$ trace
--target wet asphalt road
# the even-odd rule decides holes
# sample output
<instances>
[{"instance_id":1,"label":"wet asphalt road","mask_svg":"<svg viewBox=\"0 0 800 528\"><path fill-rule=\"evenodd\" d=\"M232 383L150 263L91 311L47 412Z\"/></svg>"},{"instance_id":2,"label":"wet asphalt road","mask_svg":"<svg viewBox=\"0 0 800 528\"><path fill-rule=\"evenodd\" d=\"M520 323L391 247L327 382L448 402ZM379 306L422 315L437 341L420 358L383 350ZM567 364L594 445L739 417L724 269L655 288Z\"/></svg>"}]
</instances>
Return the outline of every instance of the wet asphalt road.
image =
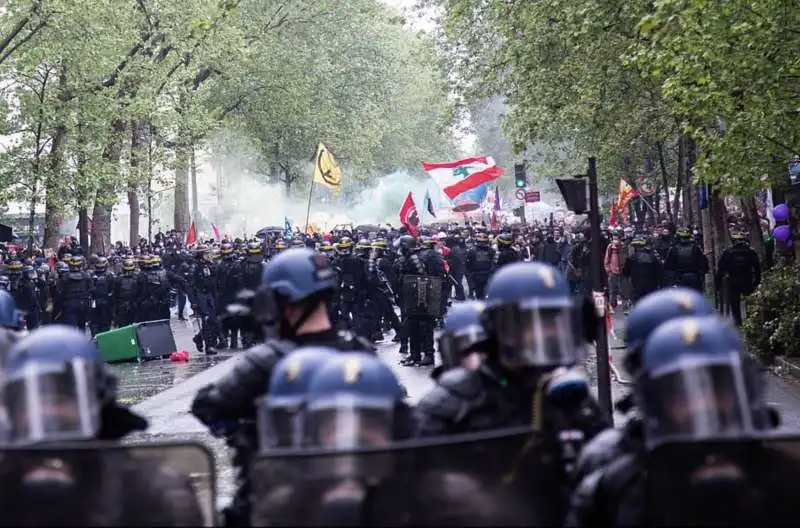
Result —
<instances>
[{"instance_id":1,"label":"wet asphalt road","mask_svg":"<svg viewBox=\"0 0 800 528\"><path fill-rule=\"evenodd\" d=\"M191 325L172 319L178 349L189 350L191 359L185 364L166 361L116 366L122 377L120 385L123 396L130 403L139 402L134 408L150 420L150 428L147 433L136 435L133 440L185 441L200 442L209 448L216 460L218 504L227 502L234 490L234 475L228 461L229 451L222 440L213 437L187 412L196 391L220 376L229 369L236 360L236 352L225 352L213 358L207 358L195 350L191 338L193 333ZM433 386L429 376L432 368L400 367L399 346L388 339L378 346L379 355L392 366L409 393L409 403L415 403ZM784 428L800 430L800 385L768 373L767 399L782 413ZM623 383L618 379L612 380L612 395L615 400L629 390L621 364L624 329L624 317L615 318L614 333L610 338L612 361ZM588 358L586 368L590 379L595 379L595 358Z\"/></svg>"}]
</instances>

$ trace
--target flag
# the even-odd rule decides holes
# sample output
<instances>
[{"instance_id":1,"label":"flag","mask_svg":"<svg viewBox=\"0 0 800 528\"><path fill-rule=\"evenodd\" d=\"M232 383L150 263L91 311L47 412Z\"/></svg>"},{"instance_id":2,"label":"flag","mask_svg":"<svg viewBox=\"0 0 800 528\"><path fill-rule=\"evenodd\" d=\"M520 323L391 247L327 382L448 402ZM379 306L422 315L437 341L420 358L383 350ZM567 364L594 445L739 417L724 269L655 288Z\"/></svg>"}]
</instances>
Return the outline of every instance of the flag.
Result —
<instances>
[{"instance_id":1,"label":"flag","mask_svg":"<svg viewBox=\"0 0 800 528\"><path fill-rule=\"evenodd\" d=\"M339 190L341 186L341 182L342 174L341 169L328 149L320 142L317 148L313 177L313 181L321 184L331 189Z\"/></svg>"},{"instance_id":2,"label":"flag","mask_svg":"<svg viewBox=\"0 0 800 528\"><path fill-rule=\"evenodd\" d=\"M399 215L401 224L405 226L411 235L416 236L418 233L419 219L415 203L411 192L409 192L401 208Z\"/></svg>"},{"instance_id":3,"label":"flag","mask_svg":"<svg viewBox=\"0 0 800 528\"><path fill-rule=\"evenodd\" d=\"M222 237L218 228L214 223L211 223L211 227L213 235L216 240L222 240Z\"/></svg>"},{"instance_id":4,"label":"flag","mask_svg":"<svg viewBox=\"0 0 800 528\"><path fill-rule=\"evenodd\" d=\"M289 219L285 215L284 231L284 235L287 239L292 237L292 225Z\"/></svg>"},{"instance_id":5,"label":"flag","mask_svg":"<svg viewBox=\"0 0 800 528\"><path fill-rule=\"evenodd\" d=\"M498 213L501 209L499 190L496 185L495 192L494 201L491 220L492 229L495 230L499 228Z\"/></svg>"},{"instance_id":6,"label":"flag","mask_svg":"<svg viewBox=\"0 0 800 528\"><path fill-rule=\"evenodd\" d=\"M620 179L617 199L616 204L612 205L609 225L617 225L624 217L624 213L627 209L628 204L634 197L638 196L638 192L629 184L624 179Z\"/></svg>"},{"instance_id":7,"label":"flag","mask_svg":"<svg viewBox=\"0 0 800 528\"><path fill-rule=\"evenodd\" d=\"M423 168L441 189L451 200L461 194L498 178L503 174L502 168L498 167L492 157L475 157L453 162L436 164L423 162Z\"/></svg>"},{"instance_id":8,"label":"flag","mask_svg":"<svg viewBox=\"0 0 800 528\"><path fill-rule=\"evenodd\" d=\"M424 197L425 207L427 211L431 216L436 217L436 216L433 204L430 195L429 190L426 189L425 198Z\"/></svg>"},{"instance_id":9,"label":"flag","mask_svg":"<svg viewBox=\"0 0 800 528\"><path fill-rule=\"evenodd\" d=\"M191 246L197 242L197 230L196 225L194 220L192 220L188 230L186 234L185 243L186 246Z\"/></svg>"}]
</instances>

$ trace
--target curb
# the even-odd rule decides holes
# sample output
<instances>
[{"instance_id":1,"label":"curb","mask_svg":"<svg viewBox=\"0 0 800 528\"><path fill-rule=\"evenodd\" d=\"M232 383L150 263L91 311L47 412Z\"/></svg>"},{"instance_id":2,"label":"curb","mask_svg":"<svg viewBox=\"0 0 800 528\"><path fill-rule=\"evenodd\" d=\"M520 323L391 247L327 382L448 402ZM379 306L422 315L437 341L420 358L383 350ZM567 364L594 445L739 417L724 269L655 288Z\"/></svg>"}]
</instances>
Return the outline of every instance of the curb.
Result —
<instances>
[{"instance_id":1,"label":"curb","mask_svg":"<svg viewBox=\"0 0 800 528\"><path fill-rule=\"evenodd\" d=\"M800 383L800 365L793 364L785 359L780 357L775 357L775 365L787 375L793 379L791 380Z\"/></svg>"}]
</instances>

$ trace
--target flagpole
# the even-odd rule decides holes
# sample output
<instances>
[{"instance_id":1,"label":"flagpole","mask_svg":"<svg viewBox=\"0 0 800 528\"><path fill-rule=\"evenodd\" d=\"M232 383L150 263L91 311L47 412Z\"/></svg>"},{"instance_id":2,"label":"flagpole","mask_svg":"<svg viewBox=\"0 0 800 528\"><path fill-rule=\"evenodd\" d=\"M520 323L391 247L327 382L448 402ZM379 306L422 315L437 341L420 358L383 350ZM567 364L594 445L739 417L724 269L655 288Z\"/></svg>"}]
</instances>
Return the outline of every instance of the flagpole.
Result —
<instances>
[{"instance_id":1,"label":"flagpole","mask_svg":"<svg viewBox=\"0 0 800 528\"><path fill-rule=\"evenodd\" d=\"M310 212L313 193L314 185L315 182L313 176L309 192L307 209L307 213L305 223L304 234L307 234L310 216Z\"/></svg>"}]
</instances>

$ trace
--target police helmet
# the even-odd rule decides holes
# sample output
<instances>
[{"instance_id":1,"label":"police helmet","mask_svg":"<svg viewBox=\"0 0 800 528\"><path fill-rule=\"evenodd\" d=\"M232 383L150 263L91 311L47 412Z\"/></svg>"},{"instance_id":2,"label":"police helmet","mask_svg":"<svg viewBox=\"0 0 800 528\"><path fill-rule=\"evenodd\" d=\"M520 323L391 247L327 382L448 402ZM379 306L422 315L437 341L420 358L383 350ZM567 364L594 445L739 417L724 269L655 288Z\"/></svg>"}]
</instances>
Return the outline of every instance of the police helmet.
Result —
<instances>
[{"instance_id":1,"label":"police helmet","mask_svg":"<svg viewBox=\"0 0 800 528\"><path fill-rule=\"evenodd\" d=\"M100 270L106 270L108 266L108 260L105 256L100 256L95 260L94 265L95 269Z\"/></svg>"},{"instance_id":2,"label":"police helmet","mask_svg":"<svg viewBox=\"0 0 800 528\"><path fill-rule=\"evenodd\" d=\"M626 347L628 351L624 360L624 365L626 369L632 376L636 376L640 367L641 358L640 356L641 348L654 330L667 321L678 317L711 315L715 313L715 309L703 295L695 290L688 288L679 287L660 290L645 296L634 305L627 319L626 326Z\"/></svg>"},{"instance_id":3,"label":"police helmet","mask_svg":"<svg viewBox=\"0 0 800 528\"><path fill-rule=\"evenodd\" d=\"M72 270L79 270L83 269L84 261L84 257L80 255L75 255L69 260L69 265Z\"/></svg>"},{"instance_id":4,"label":"police helmet","mask_svg":"<svg viewBox=\"0 0 800 528\"><path fill-rule=\"evenodd\" d=\"M443 328L438 338L438 349L443 365L447 368L459 365L462 359L486 342L488 337L481 319L484 312L485 304L480 301L464 301L455 304L449 309L444 319Z\"/></svg>"},{"instance_id":5,"label":"police helmet","mask_svg":"<svg viewBox=\"0 0 800 528\"><path fill-rule=\"evenodd\" d=\"M505 233L497 235L496 242L499 248L507 248L513 246L513 239L512 235Z\"/></svg>"},{"instance_id":6,"label":"police helmet","mask_svg":"<svg viewBox=\"0 0 800 528\"><path fill-rule=\"evenodd\" d=\"M327 257L307 248L291 248L273 257L263 268L261 285L254 300L254 315L264 324L272 325L280 323L284 308L288 305L306 305L304 313L291 333L299 327L311 314L321 301L326 301L333 292L337 283L336 273Z\"/></svg>"},{"instance_id":7,"label":"police helmet","mask_svg":"<svg viewBox=\"0 0 800 528\"><path fill-rule=\"evenodd\" d=\"M300 447L304 438L303 427L306 400L309 386L314 375L330 358L337 354L337 350L318 346L309 346L296 349L277 363L272 371L266 394L257 402L258 412L257 418L259 439L259 446L262 451L274 448Z\"/></svg>"},{"instance_id":8,"label":"police helmet","mask_svg":"<svg viewBox=\"0 0 800 528\"><path fill-rule=\"evenodd\" d=\"M6 270L9 272L21 272L24 266L21 261L15 258L6 264Z\"/></svg>"},{"instance_id":9,"label":"police helmet","mask_svg":"<svg viewBox=\"0 0 800 528\"><path fill-rule=\"evenodd\" d=\"M392 369L383 361L375 356L361 352L341 353L326 362L314 375L308 389L306 443L310 446L340 449L348 449L369 446L382 446L406 435L410 417L403 401L405 393Z\"/></svg>"},{"instance_id":10,"label":"police helmet","mask_svg":"<svg viewBox=\"0 0 800 528\"><path fill-rule=\"evenodd\" d=\"M492 276L487 285L486 312L484 319L490 335L495 339L501 362L508 368L536 367L545 369L573 365L582 359L578 353L581 343L581 326L578 321L577 312L567 281L557 269L547 264L536 262L518 262L503 267Z\"/></svg>"},{"instance_id":11,"label":"police helmet","mask_svg":"<svg viewBox=\"0 0 800 528\"><path fill-rule=\"evenodd\" d=\"M223 257L234 256L234 248L232 244L228 243L223 243L220 247L220 252Z\"/></svg>"},{"instance_id":12,"label":"police helmet","mask_svg":"<svg viewBox=\"0 0 800 528\"><path fill-rule=\"evenodd\" d=\"M19 311L12 295L8 292L8 288L0 286L0 327L11 328L15 329L19 327ZM1 283L3 278L8 283L8 278L4 276L0 276L0 281Z\"/></svg>"},{"instance_id":13,"label":"police helmet","mask_svg":"<svg viewBox=\"0 0 800 528\"><path fill-rule=\"evenodd\" d=\"M69 266L66 262L60 261L56 263L56 270L59 276L63 275L69 271Z\"/></svg>"},{"instance_id":14,"label":"police helmet","mask_svg":"<svg viewBox=\"0 0 800 528\"><path fill-rule=\"evenodd\" d=\"M418 248L418 242L417 238L410 235L404 235L399 238L397 243L400 252L405 255L408 255Z\"/></svg>"},{"instance_id":15,"label":"police helmet","mask_svg":"<svg viewBox=\"0 0 800 528\"><path fill-rule=\"evenodd\" d=\"M336 246L336 250L338 254L345 256L352 254L354 244L351 238L345 236L340 240Z\"/></svg>"},{"instance_id":16,"label":"police helmet","mask_svg":"<svg viewBox=\"0 0 800 528\"><path fill-rule=\"evenodd\" d=\"M251 255L261 255L262 253L262 247L260 243L256 242L249 242L246 248L246 252Z\"/></svg>"},{"instance_id":17,"label":"police helmet","mask_svg":"<svg viewBox=\"0 0 800 528\"><path fill-rule=\"evenodd\" d=\"M687 227L678 227L675 233L678 238L683 241L690 240L693 238L692 230Z\"/></svg>"},{"instance_id":18,"label":"police helmet","mask_svg":"<svg viewBox=\"0 0 800 528\"><path fill-rule=\"evenodd\" d=\"M93 341L77 329L60 325L51 325L36 330L13 345L8 355L7 376L1 381L3 402L8 414L10 444L23 445L54 441L94 439L100 430L100 411L103 404L114 399L115 379L106 372L103 361Z\"/></svg>"},{"instance_id":19,"label":"police helmet","mask_svg":"<svg viewBox=\"0 0 800 528\"><path fill-rule=\"evenodd\" d=\"M752 407L753 397L749 394L742 357L745 349L738 333L727 320L715 315L679 317L662 324L649 336L642 350L641 372L636 384L635 397L644 417L646 443L650 448L666 441L681 439L695 440L731 436L747 435L754 430Z\"/></svg>"},{"instance_id":20,"label":"police helmet","mask_svg":"<svg viewBox=\"0 0 800 528\"><path fill-rule=\"evenodd\" d=\"M130 258L125 258L122 262L122 268L124 272L130 272L135 270L136 266L134 259Z\"/></svg>"}]
</instances>

